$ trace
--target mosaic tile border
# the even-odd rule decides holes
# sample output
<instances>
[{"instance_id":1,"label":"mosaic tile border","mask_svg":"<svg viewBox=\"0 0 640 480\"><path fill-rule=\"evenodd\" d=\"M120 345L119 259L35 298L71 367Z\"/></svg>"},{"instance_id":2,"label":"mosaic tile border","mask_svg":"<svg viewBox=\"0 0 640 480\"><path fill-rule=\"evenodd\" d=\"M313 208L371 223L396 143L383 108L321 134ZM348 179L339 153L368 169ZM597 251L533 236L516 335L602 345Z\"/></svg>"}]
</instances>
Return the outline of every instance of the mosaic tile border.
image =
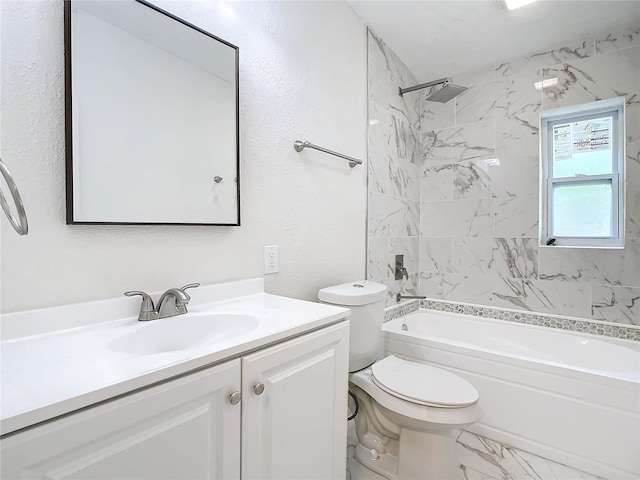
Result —
<instances>
[{"instance_id":1,"label":"mosaic tile border","mask_svg":"<svg viewBox=\"0 0 640 480\"><path fill-rule=\"evenodd\" d=\"M419 302L421 308L439 311L471 315L480 317L559 329L635 341L640 341L640 327L636 326L618 325L608 322L567 317L556 315L506 309L430 299L424 299ZM407 312L398 307L397 311L403 311L402 315L396 313L395 307L391 307L385 311L385 321L398 317L409 312L417 310L413 305L407 305ZM400 307L404 307L403 303Z\"/></svg>"},{"instance_id":2,"label":"mosaic tile border","mask_svg":"<svg viewBox=\"0 0 640 480\"><path fill-rule=\"evenodd\" d=\"M395 319L410 313L416 311L420 308L420 300L410 300L412 301L407 301L385 308L384 321L385 322Z\"/></svg>"}]
</instances>

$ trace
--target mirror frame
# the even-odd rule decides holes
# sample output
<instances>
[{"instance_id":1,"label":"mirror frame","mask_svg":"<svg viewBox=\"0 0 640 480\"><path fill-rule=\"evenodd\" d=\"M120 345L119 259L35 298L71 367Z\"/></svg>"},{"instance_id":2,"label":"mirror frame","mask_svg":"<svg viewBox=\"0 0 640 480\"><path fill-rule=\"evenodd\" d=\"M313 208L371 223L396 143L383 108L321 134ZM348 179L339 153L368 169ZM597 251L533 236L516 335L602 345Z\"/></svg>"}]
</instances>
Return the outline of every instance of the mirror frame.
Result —
<instances>
[{"instance_id":1,"label":"mirror frame","mask_svg":"<svg viewBox=\"0 0 640 480\"><path fill-rule=\"evenodd\" d=\"M64 0L64 53L65 75L65 123L66 189L66 225L143 225L208 226L241 226L240 168L240 145L239 110L240 106L239 95L239 48L232 44L178 17L144 0L132 0L149 8L207 36L235 50L235 98L236 116L235 120L236 136L236 172L237 218L236 223L191 223L169 222L118 222L78 221L74 220L73 193L73 183L72 100L72 57L71 4L72 0Z\"/></svg>"}]
</instances>

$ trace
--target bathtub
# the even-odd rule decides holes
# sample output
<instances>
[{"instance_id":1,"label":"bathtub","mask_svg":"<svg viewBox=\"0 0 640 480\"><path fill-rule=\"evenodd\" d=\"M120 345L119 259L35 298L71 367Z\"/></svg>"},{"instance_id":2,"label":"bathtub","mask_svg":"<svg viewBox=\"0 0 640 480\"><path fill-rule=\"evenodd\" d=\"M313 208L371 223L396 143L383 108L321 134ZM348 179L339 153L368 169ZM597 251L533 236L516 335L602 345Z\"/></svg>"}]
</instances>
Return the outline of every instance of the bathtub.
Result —
<instances>
[{"instance_id":1,"label":"bathtub","mask_svg":"<svg viewBox=\"0 0 640 480\"><path fill-rule=\"evenodd\" d=\"M422 309L385 323L383 329L386 353L445 368L470 381L479 391L484 417L468 430L472 432L580 470L610 479L640 479L640 342L597 336L466 315Z\"/></svg>"}]
</instances>

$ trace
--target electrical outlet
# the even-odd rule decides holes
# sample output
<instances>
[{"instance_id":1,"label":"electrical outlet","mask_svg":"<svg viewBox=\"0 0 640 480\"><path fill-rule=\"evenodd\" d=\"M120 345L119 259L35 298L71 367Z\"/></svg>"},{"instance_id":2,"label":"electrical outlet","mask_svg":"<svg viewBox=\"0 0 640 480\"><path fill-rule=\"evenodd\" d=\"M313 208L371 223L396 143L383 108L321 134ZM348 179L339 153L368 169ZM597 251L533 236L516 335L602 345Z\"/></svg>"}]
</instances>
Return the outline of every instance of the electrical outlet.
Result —
<instances>
[{"instance_id":1,"label":"electrical outlet","mask_svg":"<svg viewBox=\"0 0 640 480\"><path fill-rule=\"evenodd\" d=\"M279 269L278 250L278 245L272 245L270 246L264 246L264 273L269 274L278 273Z\"/></svg>"}]
</instances>

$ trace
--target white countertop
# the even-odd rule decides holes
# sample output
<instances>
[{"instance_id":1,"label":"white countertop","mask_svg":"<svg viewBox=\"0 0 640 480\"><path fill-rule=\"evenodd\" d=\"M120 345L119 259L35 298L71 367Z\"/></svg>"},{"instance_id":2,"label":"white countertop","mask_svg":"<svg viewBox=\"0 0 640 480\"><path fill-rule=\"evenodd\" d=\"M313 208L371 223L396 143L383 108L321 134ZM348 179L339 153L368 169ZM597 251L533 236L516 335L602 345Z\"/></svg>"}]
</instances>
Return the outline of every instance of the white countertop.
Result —
<instances>
[{"instance_id":1,"label":"white countertop","mask_svg":"<svg viewBox=\"0 0 640 480\"><path fill-rule=\"evenodd\" d=\"M120 352L111 348L114 341L145 325L131 312L139 308L140 300L118 299L4 315L2 319L3 340L0 344L1 368L1 414L0 433L5 434L187 372L203 366L239 356L252 350L337 322L350 314L349 309L266 294L262 290L262 279L203 287L189 292L192 297L188 312L205 312L247 314L260 318L260 323L256 328L233 338L215 343L194 346L188 349L149 354L133 354ZM111 313L127 311L130 315L109 320L103 318ZM101 309L97 315L86 315L97 308ZM63 325L65 329L55 329L55 325ZM178 316L171 321L180 321Z\"/></svg>"}]
</instances>

